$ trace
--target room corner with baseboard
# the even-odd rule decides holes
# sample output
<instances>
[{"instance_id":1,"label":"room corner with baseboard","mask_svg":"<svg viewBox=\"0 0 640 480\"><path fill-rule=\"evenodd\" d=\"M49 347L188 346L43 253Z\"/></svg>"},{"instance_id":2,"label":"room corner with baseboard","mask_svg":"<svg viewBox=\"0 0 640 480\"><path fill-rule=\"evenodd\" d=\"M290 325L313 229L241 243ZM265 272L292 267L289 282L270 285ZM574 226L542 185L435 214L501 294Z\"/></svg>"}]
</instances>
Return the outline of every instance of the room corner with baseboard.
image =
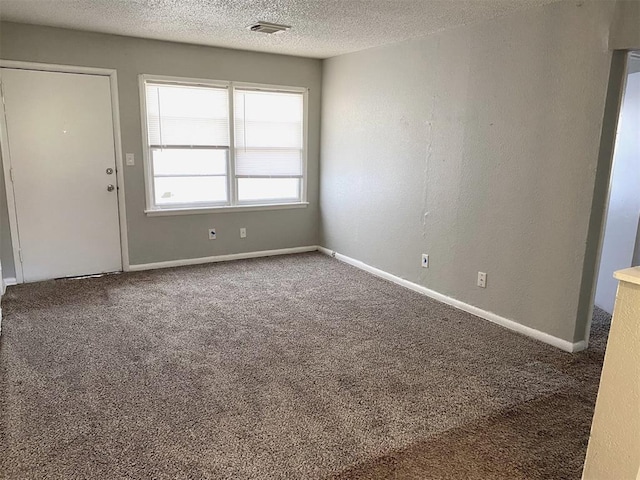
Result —
<instances>
[{"instance_id":1,"label":"room corner with baseboard","mask_svg":"<svg viewBox=\"0 0 640 480\"><path fill-rule=\"evenodd\" d=\"M570 353L578 352L586 348L586 342L582 341L571 343L560 338L554 337L538 330L532 329L514 321L495 314L495 313L478 308L424 287L373 267L362 262L323 247L318 247L319 251L327 255L379 277L409 289L480 318L499 325L503 327L548 344Z\"/></svg>"},{"instance_id":2,"label":"room corner with baseboard","mask_svg":"<svg viewBox=\"0 0 640 480\"><path fill-rule=\"evenodd\" d=\"M4 478L184 478L381 480L386 479L551 479L619 480L637 475L638 377L635 321L640 313L639 218L634 193L636 147L625 141L636 116L640 4L630 0L551 0L460 2L370 0L365 16L360 2L289 0L238 5L175 3L4 0L0 17L0 417L0 470Z\"/></svg>"}]
</instances>

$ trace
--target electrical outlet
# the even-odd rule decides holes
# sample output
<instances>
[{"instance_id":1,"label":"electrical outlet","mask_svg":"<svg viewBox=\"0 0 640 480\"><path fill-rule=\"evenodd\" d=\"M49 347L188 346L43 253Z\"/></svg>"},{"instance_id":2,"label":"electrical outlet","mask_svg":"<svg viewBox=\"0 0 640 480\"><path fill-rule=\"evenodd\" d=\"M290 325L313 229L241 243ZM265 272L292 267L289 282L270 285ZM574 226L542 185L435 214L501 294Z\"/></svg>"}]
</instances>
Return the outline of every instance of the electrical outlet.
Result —
<instances>
[{"instance_id":1,"label":"electrical outlet","mask_svg":"<svg viewBox=\"0 0 640 480\"><path fill-rule=\"evenodd\" d=\"M487 274L484 272L478 272L477 282L477 286L482 288L486 288Z\"/></svg>"},{"instance_id":2,"label":"electrical outlet","mask_svg":"<svg viewBox=\"0 0 640 480\"><path fill-rule=\"evenodd\" d=\"M135 164L135 157L133 153L126 153L126 165L129 166L134 166Z\"/></svg>"},{"instance_id":3,"label":"electrical outlet","mask_svg":"<svg viewBox=\"0 0 640 480\"><path fill-rule=\"evenodd\" d=\"M216 237L216 232L215 228L209 228L208 231L208 237L210 240L214 240L218 237Z\"/></svg>"},{"instance_id":4,"label":"electrical outlet","mask_svg":"<svg viewBox=\"0 0 640 480\"><path fill-rule=\"evenodd\" d=\"M421 265L424 268L429 268L429 258L428 254L422 254Z\"/></svg>"},{"instance_id":5,"label":"electrical outlet","mask_svg":"<svg viewBox=\"0 0 640 480\"><path fill-rule=\"evenodd\" d=\"M246 228L242 227L244 228L240 228L240 238L246 238L247 234L246 232Z\"/></svg>"}]
</instances>

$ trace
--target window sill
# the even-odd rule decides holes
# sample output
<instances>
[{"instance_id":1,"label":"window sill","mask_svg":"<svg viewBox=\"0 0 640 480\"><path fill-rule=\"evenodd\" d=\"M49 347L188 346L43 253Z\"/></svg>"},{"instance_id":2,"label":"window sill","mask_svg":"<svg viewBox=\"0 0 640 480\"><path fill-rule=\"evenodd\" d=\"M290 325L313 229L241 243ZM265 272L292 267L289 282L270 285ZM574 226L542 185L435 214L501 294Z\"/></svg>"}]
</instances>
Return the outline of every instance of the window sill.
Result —
<instances>
[{"instance_id":1,"label":"window sill","mask_svg":"<svg viewBox=\"0 0 640 480\"><path fill-rule=\"evenodd\" d=\"M277 210L290 209L305 208L310 204L307 202L296 202L294 203L266 204L250 205L223 206L219 207L183 208L149 209L145 210L145 214L150 217L157 216L190 215L199 214L222 213L234 213L267 210Z\"/></svg>"}]
</instances>

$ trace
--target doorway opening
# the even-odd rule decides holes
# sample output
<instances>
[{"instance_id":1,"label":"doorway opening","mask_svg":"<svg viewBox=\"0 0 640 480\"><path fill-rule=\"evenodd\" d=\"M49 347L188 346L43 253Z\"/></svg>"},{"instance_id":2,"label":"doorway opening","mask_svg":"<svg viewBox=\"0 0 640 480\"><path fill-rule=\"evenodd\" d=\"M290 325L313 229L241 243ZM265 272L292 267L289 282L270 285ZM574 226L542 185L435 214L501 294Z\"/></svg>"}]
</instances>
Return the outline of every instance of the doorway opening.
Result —
<instances>
[{"instance_id":1,"label":"doorway opening","mask_svg":"<svg viewBox=\"0 0 640 480\"><path fill-rule=\"evenodd\" d=\"M591 277L590 295L588 307L592 313L587 320L582 336L587 343L592 328L607 328L614 310L618 281L613 276L615 271L640 265L640 51L615 52L612 64L609 92L605 114L597 181L594 196L594 208L605 203L597 234L597 250L592 271L585 270ZM575 335L580 337L580 317ZM590 229L590 237L593 233L593 214ZM599 182L602 188L598 195Z\"/></svg>"}]
</instances>

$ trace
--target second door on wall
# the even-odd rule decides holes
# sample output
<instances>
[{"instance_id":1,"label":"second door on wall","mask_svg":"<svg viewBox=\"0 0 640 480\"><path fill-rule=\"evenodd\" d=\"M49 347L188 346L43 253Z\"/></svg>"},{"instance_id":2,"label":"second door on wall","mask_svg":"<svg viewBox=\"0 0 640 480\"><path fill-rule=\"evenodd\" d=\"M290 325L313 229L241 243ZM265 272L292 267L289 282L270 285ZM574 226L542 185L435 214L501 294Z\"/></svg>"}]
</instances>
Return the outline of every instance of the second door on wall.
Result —
<instances>
[{"instance_id":1,"label":"second door on wall","mask_svg":"<svg viewBox=\"0 0 640 480\"><path fill-rule=\"evenodd\" d=\"M20 249L20 265L16 265L16 270L21 269L25 282L122 270L114 140L110 80L107 76L2 68L2 91L4 99L9 158L17 224L12 234Z\"/></svg>"}]
</instances>

